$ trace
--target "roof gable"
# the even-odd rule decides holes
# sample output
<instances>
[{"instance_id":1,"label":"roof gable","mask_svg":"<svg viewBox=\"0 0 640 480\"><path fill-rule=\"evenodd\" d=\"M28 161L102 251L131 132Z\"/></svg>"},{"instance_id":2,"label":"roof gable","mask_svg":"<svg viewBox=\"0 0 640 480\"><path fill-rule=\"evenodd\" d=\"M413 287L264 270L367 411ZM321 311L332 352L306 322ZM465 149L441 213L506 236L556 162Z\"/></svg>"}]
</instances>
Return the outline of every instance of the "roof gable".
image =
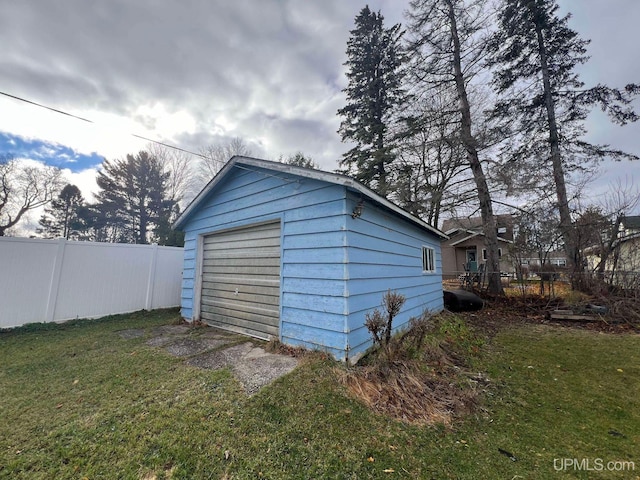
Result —
<instances>
[{"instance_id":1,"label":"roof gable","mask_svg":"<svg viewBox=\"0 0 640 480\"><path fill-rule=\"evenodd\" d=\"M273 172L273 176L289 181L288 175L307 178L343 186L364 196L398 216L439 237L446 239L447 235L418 218L412 215L386 199L382 197L350 177L345 175L254 158L241 156L234 156L202 190L186 208L182 214L172 226L176 229L181 229L214 189L227 177L233 169L242 169L253 171L257 168ZM270 175L263 171L259 174Z\"/></svg>"},{"instance_id":2,"label":"roof gable","mask_svg":"<svg viewBox=\"0 0 640 480\"><path fill-rule=\"evenodd\" d=\"M621 222L625 229L630 230L640 230L640 216L627 216L622 218Z\"/></svg>"}]
</instances>

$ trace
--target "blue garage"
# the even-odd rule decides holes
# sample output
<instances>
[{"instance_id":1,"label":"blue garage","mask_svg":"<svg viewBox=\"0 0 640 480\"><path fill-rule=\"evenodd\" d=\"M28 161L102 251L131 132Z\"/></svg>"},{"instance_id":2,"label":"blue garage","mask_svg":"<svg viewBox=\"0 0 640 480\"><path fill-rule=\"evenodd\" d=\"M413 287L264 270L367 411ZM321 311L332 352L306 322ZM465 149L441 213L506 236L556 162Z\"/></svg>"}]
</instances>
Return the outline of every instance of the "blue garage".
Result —
<instances>
[{"instance_id":1,"label":"blue garage","mask_svg":"<svg viewBox=\"0 0 640 480\"><path fill-rule=\"evenodd\" d=\"M372 343L365 325L365 314L380 305L383 294L389 289L405 294L407 300L395 324L399 329L413 316L419 316L424 310L440 311L443 307L440 241L445 235L347 176L248 157L233 157L198 195L176 222L175 228L186 232L181 307L181 315L189 321L200 320L213 326L265 339L275 338L286 344L327 351L337 359L354 362Z\"/></svg>"}]
</instances>

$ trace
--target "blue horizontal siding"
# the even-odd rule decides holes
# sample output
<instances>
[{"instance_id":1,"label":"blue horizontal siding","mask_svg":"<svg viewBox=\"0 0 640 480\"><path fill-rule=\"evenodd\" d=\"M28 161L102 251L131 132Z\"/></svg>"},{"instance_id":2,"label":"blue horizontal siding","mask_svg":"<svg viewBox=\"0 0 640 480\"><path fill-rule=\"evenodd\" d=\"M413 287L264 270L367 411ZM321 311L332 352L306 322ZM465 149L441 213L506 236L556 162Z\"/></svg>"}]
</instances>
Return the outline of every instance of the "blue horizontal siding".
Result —
<instances>
[{"instance_id":1,"label":"blue horizontal siding","mask_svg":"<svg viewBox=\"0 0 640 480\"><path fill-rule=\"evenodd\" d=\"M319 258L315 261L308 263L283 263L282 276L285 278L301 278L314 279L337 280L343 283L345 279L345 267L343 263L320 263ZM341 291L344 295L344 286L342 286ZM308 257L314 257L310 252Z\"/></svg>"},{"instance_id":2,"label":"blue horizontal siding","mask_svg":"<svg viewBox=\"0 0 640 480\"><path fill-rule=\"evenodd\" d=\"M333 331L306 325L302 325L295 323L286 323L282 325L281 336L289 339L293 339L310 344L316 345L320 349L328 347L334 349L346 349L346 338L344 333L340 331Z\"/></svg>"},{"instance_id":3,"label":"blue horizontal siding","mask_svg":"<svg viewBox=\"0 0 640 480\"><path fill-rule=\"evenodd\" d=\"M310 232L318 233L329 232L336 232L344 230L344 216L340 214L330 216L326 215L326 210L324 210L324 216L309 219L309 218L296 220L288 218L283 227L283 232L285 236L292 235L308 234Z\"/></svg>"},{"instance_id":4,"label":"blue horizontal siding","mask_svg":"<svg viewBox=\"0 0 640 480\"><path fill-rule=\"evenodd\" d=\"M323 201L314 198L312 203L306 204L294 209L288 210L284 213L284 224L295 221L303 221L315 218L344 214L345 209L344 188L337 186L333 186L334 198L330 197Z\"/></svg>"},{"instance_id":5,"label":"blue horizontal siding","mask_svg":"<svg viewBox=\"0 0 640 480\"><path fill-rule=\"evenodd\" d=\"M345 257L345 249L343 246L337 247L315 248L311 245L307 245L306 248L297 249L293 250L289 249L283 251L283 264L287 265L294 264L300 264L312 266L318 264L335 264L344 265Z\"/></svg>"},{"instance_id":6,"label":"blue horizontal siding","mask_svg":"<svg viewBox=\"0 0 640 480\"><path fill-rule=\"evenodd\" d=\"M331 356L339 361L347 361L347 344L341 342L335 347L304 341L298 338L290 337L281 334L281 341L286 344L291 346L304 348L308 350L322 352ZM341 336L342 339L346 338L343 333Z\"/></svg>"},{"instance_id":7,"label":"blue horizontal siding","mask_svg":"<svg viewBox=\"0 0 640 480\"><path fill-rule=\"evenodd\" d=\"M293 293L310 295L314 296L337 297L344 298L346 294L345 287L345 282L341 280L306 278L291 278L285 277L281 279L281 290L285 293Z\"/></svg>"},{"instance_id":8,"label":"blue horizontal siding","mask_svg":"<svg viewBox=\"0 0 640 480\"><path fill-rule=\"evenodd\" d=\"M395 291L404 295L406 299L404 306L394 321L394 331L407 327L410 317L418 317L425 311L442 311L441 260L439 239L408 221L365 201L361 216L354 219L347 217L348 267L348 308L349 346L351 355L359 355L372 345L371 335L364 325L366 314L377 308L381 309L383 295L389 290ZM425 274L422 270L422 246L434 248L436 255L436 274ZM347 209L355 205L360 199L348 198Z\"/></svg>"},{"instance_id":9,"label":"blue horizontal siding","mask_svg":"<svg viewBox=\"0 0 640 480\"><path fill-rule=\"evenodd\" d=\"M332 313L324 311L310 310L304 305L299 308L288 307L282 311L282 319L283 323L295 324L307 326L330 331L346 333L345 316L345 312Z\"/></svg>"},{"instance_id":10,"label":"blue horizontal siding","mask_svg":"<svg viewBox=\"0 0 640 480\"><path fill-rule=\"evenodd\" d=\"M324 292L316 294L307 292L301 293L291 293L285 291L282 296L283 300L283 309L290 307L300 309L312 310L314 311L341 314L346 314L346 304L344 296L330 296Z\"/></svg>"}]
</instances>

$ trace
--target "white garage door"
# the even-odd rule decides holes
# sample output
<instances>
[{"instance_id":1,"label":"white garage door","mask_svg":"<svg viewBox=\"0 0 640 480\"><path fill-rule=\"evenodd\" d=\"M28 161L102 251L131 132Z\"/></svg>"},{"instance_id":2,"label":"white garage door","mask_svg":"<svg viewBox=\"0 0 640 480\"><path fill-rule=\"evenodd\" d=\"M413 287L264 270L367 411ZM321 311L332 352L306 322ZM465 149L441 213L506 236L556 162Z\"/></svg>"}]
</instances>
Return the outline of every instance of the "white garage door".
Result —
<instances>
[{"instance_id":1,"label":"white garage door","mask_svg":"<svg viewBox=\"0 0 640 480\"><path fill-rule=\"evenodd\" d=\"M211 325L265 339L278 338L280 274L280 222L253 226L210 235L204 238L203 253L201 306L200 313L201 319Z\"/></svg>"}]
</instances>

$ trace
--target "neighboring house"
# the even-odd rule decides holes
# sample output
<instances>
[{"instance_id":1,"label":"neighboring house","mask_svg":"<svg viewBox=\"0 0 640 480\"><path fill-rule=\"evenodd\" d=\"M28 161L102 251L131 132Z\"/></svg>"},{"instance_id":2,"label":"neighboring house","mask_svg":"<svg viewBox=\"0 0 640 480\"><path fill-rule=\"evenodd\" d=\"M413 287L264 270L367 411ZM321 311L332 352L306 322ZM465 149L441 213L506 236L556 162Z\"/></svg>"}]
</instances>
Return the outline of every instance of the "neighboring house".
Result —
<instances>
[{"instance_id":1,"label":"neighboring house","mask_svg":"<svg viewBox=\"0 0 640 480\"><path fill-rule=\"evenodd\" d=\"M633 228L631 222L627 222L620 230L619 237L612 245L612 250L607 259L604 269L605 274L613 284L626 288L637 289L640 285L640 228ZM601 260L599 249L595 247L586 250L587 262L590 270L596 271ZM640 217L626 217L629 218L638 218L640 221Z\"/></svg>"},{"instance_id":2,"label":"neighboring house","mask_svg":"<svg viewBox=\"0 0 640 480\"><path fill-rule=\"evenodd\" d=\"M396 327L406 326L410 317L419 316L426 310L437 312L443 309L442 275L440 241L445 235L352 179L342 175L263 160L237 156L232 158L186 209L174 227L185 232L185 253L182 292L182 316L189 321L200 320L214 326L264 339L276 339L286 344L327 351L339 360L356 361L372 343L365 322L365 314L380 306L384 293L392 289L406 296L406 302L396 321Z\"/></svg>"},{"instance_id":3,"label":"neighboring house","mask_svg":"<svg viewBox=\"0 0 640 480\"><path fill-rule=\"evenodd\" d=\"M470 217L468 218L457 218L444 220L442 229L449 238L442 241L441 245L442 251L442 270L445 278L455 278L464 272L476 272L483 269L487 258L487 250L481 217ZM502 273L514 273L514 268L509 253L509 248L513 241L513 221L511 215L498 215L496 218L500 260L500 268Z\"/></svg>"},{"instance_id":4,"label":"neighboring house","mask_svg":"<svg viewBox=\"0 0 640 480\"><path fill-rule=\"evenodd\" d=\"M562 250L554 250L546 253L545 264L557 267L567 267L567 260L566 253ZM539 256L534 256L536 257L520 258L521 265L527 265L531 267L536 266L540 267L541 263Z\"/></svg>"},{"instance_id":5,"label":"neighboring house","mask_svg":"<svg viewBox=\"0 0 640 480\"><path fill-rule=\"evenodd\" d=\"M640 234L640 216L626 216L621 219L619 229L618 238L623 238L632 236L636 234Z\"/></svg>"},{"instance_id":6,"label":"neighboring house","mask_svg":"<svg viewBox=\"0 0 640 480\"><path fill-rule=\"evenodd\" d=\"M640 216L627 216L622 218L618 239L614 244L615 269L620 272L625 272L637 274L640 273Z\"/></svg>"},{"instance_id":7,"label":"neighboring house","mask_svg":"<svg viewBox=\"0 0 640 480\"><path fill-rule=\"evenodd\" d=\"M636 233L624 237L618 240L617 244L613 246L618 250L616 261L616 270L624 272L640 273L640 233Z\"/></svg>"}]
</instances>

